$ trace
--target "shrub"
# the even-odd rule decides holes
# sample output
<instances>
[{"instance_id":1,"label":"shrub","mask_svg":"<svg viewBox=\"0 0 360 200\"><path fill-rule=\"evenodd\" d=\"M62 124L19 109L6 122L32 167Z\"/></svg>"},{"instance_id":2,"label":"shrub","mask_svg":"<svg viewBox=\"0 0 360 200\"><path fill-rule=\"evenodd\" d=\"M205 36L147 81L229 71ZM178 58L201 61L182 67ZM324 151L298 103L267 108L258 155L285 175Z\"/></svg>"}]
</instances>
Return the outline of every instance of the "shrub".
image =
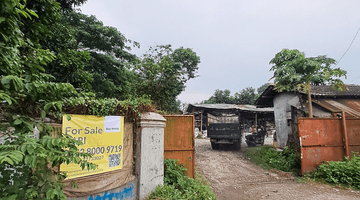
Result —
<instances>
[{"instance_id":1,"label":"shrub","mask_svg":"<svg viewBox=\"0 0 360 200\"><path fill-rule=\"evenodd\" d=\"M328 183L333 184L340 184L344 186L350 186L358 190L360 189L360 158L358 154L353 153L353 155L351 159L347 157L345 157L344 161L330 161L326 163L322 163L314 172L310 174L310 177L313 178L318 179L316 180L322 179Z\"/></svg>"},{"instance_id":2,"label":"shrub","mask_svg":"<svg viewBox=\"0 0 360 200\"><path fill-rule=\"evenodd\" d=\"M177 160L171 159L165 159L165 163L164 186L159 185L154 192L149 195L148 200L156 199L161 200L193 199L195 200L202 199L217 199L212 190L208 182L204 180L200 173L198 173L196 169L196 174L195 179L190 178L185 175L186 168L180 164L176 164Z\"/></svg>"},{"instance_id":3,"label":"shrub","mask_svg":"<svg viewBox=\"0 0 360 200\"><path fill-rule=\"evenodd\" d=\"M273 147L269 146L263 146L259 147L249 148L245 155L250 159L250 161L258 165L259 165L263 168L268 170L273 168L279 170L287 172L291 172L296 175L300 175L300 164L299 155L298 151L294 148L288 146L283 149L283 151L276 151Z\"/></svg>"}]
</instances>

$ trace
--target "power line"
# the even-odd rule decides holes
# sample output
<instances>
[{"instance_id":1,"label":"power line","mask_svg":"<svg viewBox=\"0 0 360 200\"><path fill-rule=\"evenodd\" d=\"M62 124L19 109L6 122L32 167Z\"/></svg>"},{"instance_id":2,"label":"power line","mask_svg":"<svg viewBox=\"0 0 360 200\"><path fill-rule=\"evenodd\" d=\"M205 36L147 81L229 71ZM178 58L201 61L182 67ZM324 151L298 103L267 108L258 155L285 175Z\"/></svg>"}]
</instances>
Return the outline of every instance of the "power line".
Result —
<instances>
[{"instance_id":1,"label":"power line","mask_svg":"<svg viewBox=\"0 0 360 200\"><path fill-rule=\"evenodd\" d=\"M357 31L357 32L354 37L351 43L348 48L339 60L336 65L340 64L339 63L348 51L352 45L358 34L360 30L360 27Z\"/></svg>"}]
</instances>

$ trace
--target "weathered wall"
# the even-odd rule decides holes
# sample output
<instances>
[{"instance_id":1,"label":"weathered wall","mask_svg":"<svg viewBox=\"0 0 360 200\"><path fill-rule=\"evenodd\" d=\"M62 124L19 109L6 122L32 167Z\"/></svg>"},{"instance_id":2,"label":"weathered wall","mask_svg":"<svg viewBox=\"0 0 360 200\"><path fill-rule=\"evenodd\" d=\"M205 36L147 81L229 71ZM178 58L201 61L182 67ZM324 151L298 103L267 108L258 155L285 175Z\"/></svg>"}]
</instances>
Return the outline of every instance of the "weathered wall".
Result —
<instances>
[{"instance_id":1,"label":"weathered wall","mask_svg":"<svg viewBox=\"0 0 360 200\"><path fill-rule=\"evenodd\" d=\"M294 93L288 92L284 92L276 95L273 101L274 103L274 111L275 121L277 144L279 148L283 148L286 146L288 139L288 135L292 134L291 123L288 123L288 120L291 120L291 107L287 102L296 96Z\"/></svg>"},{"instance_id":2,"label":"weathered wall","mask_svg":"<svg viewBox=\"0 0 360 200\"><path fill-rule=\"evenodd\" d=\"M164 130L166 119L160 115L156 113L143 113L141 117L140 128L141 126L141 132L137 134L136 160L135 169L137 177L137 192L139 199L143 199L147 197L152 191L154 191L157 185L163 185L164 171Z\"/></svg>"},{"instance_id":3,"label":"weathered wall","mask_svg":"<svg viewBox=\"0 0 360 200\"><path fill-rule=\"evenodd\" d=\"M69 200L135 200L136 198L136 182L137 181L133 180L122 186L118 188L113 189L108 191L95 194L87 196L76 198L66 198Z\"/></svg>"}]
</instances>

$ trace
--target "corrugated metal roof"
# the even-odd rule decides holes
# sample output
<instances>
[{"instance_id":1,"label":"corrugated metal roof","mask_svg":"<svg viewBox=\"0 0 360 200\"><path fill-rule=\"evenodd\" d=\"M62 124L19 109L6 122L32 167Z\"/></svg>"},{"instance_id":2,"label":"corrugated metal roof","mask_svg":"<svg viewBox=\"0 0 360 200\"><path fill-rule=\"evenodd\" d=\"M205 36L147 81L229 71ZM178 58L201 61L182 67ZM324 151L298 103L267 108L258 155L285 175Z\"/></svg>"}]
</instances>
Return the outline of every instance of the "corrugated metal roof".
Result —
<instances>
[{"instance_id":1,"label":"corrugated metal roof","mask_svg":"<svg viewBox=\"0 0 360 200\"><path fill-rule=\"evenodd\" d=\"M360 118L360 100L358 99L314 99L311 101L326 109L334 113L340 113L343 109L345 112L347 117L358 118Z\"/></svg>"},{"instance_id":2,"label":"corrugated metal roof","mask_svg":"<svg viewBox=\"0 0 360 200\"><path fill-rule=\"evenodd\" d=\"M334 89L330 86L326 85L317 85L319 86L312 85L311 88L310 92L312 97L315 98L350 98L354 99L356 98L360 98L360 85L349 84L345 84L345 86L349 89L344 91L340 91L336 89ZM274 90L274 84L270 84L267 89L263 92L255 102L256 107L272 107L273 105L273 99L278 93L278 92ZM307 95L303 92L299 92L301 93L305 95Z\"/></svg>"},{"instance_id":3,"label":"corrugated metal roof","mask_svg":"<svg viewBox=\"0 0 360 200\"><path fill-rule=\"evenodd\" d=\"M189 104L189 106L187 110L187 112L191 112L193 107L198 108L208 109L221 110L236 110L252 112L274 112L274 109L272 108L256 108L256 106L252 105L245 105L227 104Z\"/></svg>"},{"instance_id":4,"label":"corrugated metal roof","mask_svg":"<svg viewBox=\"0 0 360 200\"><path fill-rule=\"evenodd\" d=\"M336 97L359 97L360 95L360 87L359 85L349 84L345 84L348 90L340 91L336 89L332 88L332 86L327 85L311 86L311 88L310 92L312 96L317 96Z\"/></svg>"}]
</instances>

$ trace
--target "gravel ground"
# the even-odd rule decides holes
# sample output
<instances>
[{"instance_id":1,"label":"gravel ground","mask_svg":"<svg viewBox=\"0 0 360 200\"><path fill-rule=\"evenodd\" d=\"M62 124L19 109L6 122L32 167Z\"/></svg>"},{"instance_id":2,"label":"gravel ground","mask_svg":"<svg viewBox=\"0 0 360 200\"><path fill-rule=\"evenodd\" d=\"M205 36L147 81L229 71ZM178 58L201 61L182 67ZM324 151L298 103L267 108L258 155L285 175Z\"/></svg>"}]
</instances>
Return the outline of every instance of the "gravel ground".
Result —
<instances>
[{"instance_id":1,"label":"gravel ground","mask_svg":"<svg viewBox=\"0 0 360 200\"><path fill-rule=\"evenodd\" d=\"M356 199L360 199L360 192L349 190L344 190L323 184L315 183L299 183L295 182L294 177L289 173L274 171L266 171L248 161L245 157L247 147L246 143L242 142L242 151L236 151L222 144L219 150L212 150L209 139L195 139L195 152L196 164L199 171L207 178L219 200L264 199L269 199L273 200L278 199L284 200L305 199L327 199L331 200L340 199L345 199L349 200ZM272 138L267 138L264 144L272 144Z\"/></svg>"}]
</instances>

